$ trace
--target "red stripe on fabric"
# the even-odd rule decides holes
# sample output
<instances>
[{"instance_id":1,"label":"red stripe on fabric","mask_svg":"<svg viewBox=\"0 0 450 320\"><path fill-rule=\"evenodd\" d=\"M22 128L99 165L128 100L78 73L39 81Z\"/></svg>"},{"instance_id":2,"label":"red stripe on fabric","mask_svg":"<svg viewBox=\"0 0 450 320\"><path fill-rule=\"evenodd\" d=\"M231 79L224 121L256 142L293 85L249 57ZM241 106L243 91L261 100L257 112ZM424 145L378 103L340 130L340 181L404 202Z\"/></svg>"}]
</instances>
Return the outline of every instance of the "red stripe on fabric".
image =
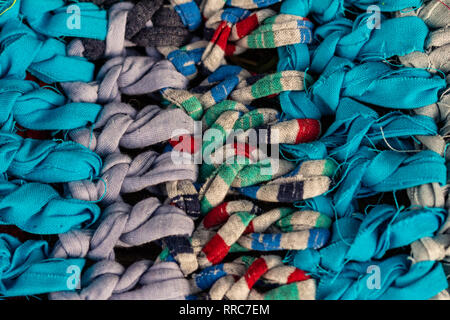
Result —
<instances>
[{"instance_id":1,"label":"red stripe on fabric","mask_svg":"<svg viewBox=\"0 0 450 320\"><path fill-rule=\"evenodd\" d=\"M174 149L175 150L179 152L185 152L193 154L197 152L199 150L200 146L200 145L193 136L189 135L184 135L182 136L178 136L180 137L170 139L169 142Z\"/></svg>"},{"instance_id":2,"label":"red stripe on fabric","mask_svg":"<svg viewBox=\"0 0 450 320\"><path fill-rule=\"evenodd\" d=\"M36 77L27 72L26 71L26 76L25 80L32 81L36 83L41 87L47 86L51 86L50 85L40 80ZM57 93L59 93L56 89L50 88L45 88L53 91Z\"/></svg>"},{"instance_id":3,"label":"red stripe on fabric","mask_svg":"<svg viewBox=\"0 0 450 320\"><path fill-rule=\"evenodd\" d=\"M440 0L436 0L445 6L449 9L450 9L450 6L449 6Z\"/></svg>"},{"instance_id":4,"label":"red stripe on fabric","mask_svg":"<svg viewBox=\"0 0 450 320\"><path fill-rule=\"evenodd\" d=\"M225 54L226 56L230 56L234 55L235 52L237 47L235 47L237 46L231 43L228 43L225 50Z\"/></svg>"},{"instance_id":5,"label":"red stripe on fabric","mask_svg":"<svg viewBox=\"0 0 450 320\"><path fill-rule=\"evenodd\" d=\"M304 281L310 279L311 277L305 273L306 272L297 268L296 268L294 272L293 272L289 275L287 280L287 284L300 281Z\"/></svg>"},{"instance_id":6,"label":"red stripe on fabric","mask_svg":"<svg viewBox=\"0 0 450 320\"><path fill-rule=\"evenodd\" d=\"M315 140L319 137L321 129L320 123L318 120L312 119L297 119L298 126L299 126L297 135L296 140L296 144L314 141Z\"/></svg>"},{"instance_id":7,"label":"red stripe on fabric","mask_svg":"<svg viewBox=\"0 0 450 320\"><path fill-rule=\"evenodd\" d=\"M241 156L245 157L249 159L251 158L251 152L253 152L255 148L253 148L247 143L234 143L233 148L234 146L235 152L235 153L237 156Z\"/></svg>"},{"instance_id":8,"label":"red stripe on fabric","mask_svg":"<svg viewBox=\"0 0 450 320\"><path fill-rule=\"evenodd\" d=\"M254 30L259 26L259 23L258 18L256 14L253 14L243 20L238 22L235 26L237 35L239 39L240 39L247 35Z\"/></svg>"},{"instance_id":9,"label":"red stripe on fabric","mask_svg":"<svg viewBox=\"0 0 450 320\"><path fill-rule=\"evenodd\" d=\"M227 221L229 217L229 213L227 210L228 201L212 209L206 216L203 221L203 224L205 228L211 228L226 222Z\"/></svg>"},{"instance_id":10,"label":"red stripe on fabric","mask_svg":"<svg viewBox=\"0 0 450 320\"><path fill-rule=\"evenodd\" d=\"M228 252L230 248L224 241L220 235L216 233L207 244L203 247L202 252L204 252L208 260L213 264L215 264L219 263L224 259Z\"/></svg>"},{"instance_id":11,"label":"red stripe on fabric","mask_svg":"<svg viewBox=\"0 0 450 320\"><path fill-rule=\"evenodd\" d=\"M268 269L268 267L264 258L260 258L256 260L250 265L250 266L244 276L247 283L249 289L251 289L258 280Z\"/></svg>"},{"instance_id":12,"label":"red stripe on fabric","mask_svg":"<svg viewBox=\"0 0 450 320\"><path fill-rule=\"evenodd\" d=\"M254 228L253 221L250 221L250 222L246 228L244 232L244 234L253 233L254 233Z\"/></svg>"},{"instance_id":13,"label":"red stripe on fabric","mask_svg":"<svg viewBox=\"0 0 450 320\"><path fill-rule=\"evenodd\" d=\"M169 144L173 147L175 147L180 142L179 139L175 138L176 139L171 139L169 140Z\"/></svg>"},{"instance_id":14,"label":"red stripe on fabric","mask_svg":"<svg viewBox=\"0 0 450 320\"><path fill-rule=\"evenodd\" d=\"M231 28L228 26L226 21L222 21L216 30L210 42L211 42L218 46L225 52L226 50L228 39L231 32Z\"/></svg>"},{"instance_id":15,"label":"red stripe on fabric","mask_svg":"<svg viewBox=\"0 0 450 320\"><path fill-rule=\"evenodd\" d=\"M22 137L23 138L27 138L39 140L44 140L51 139L52 137L49 131L44 131L30 130L25 128L21 126L16 123L15 125L17 129L16 134Z\"/></svg>"}]
</instances>

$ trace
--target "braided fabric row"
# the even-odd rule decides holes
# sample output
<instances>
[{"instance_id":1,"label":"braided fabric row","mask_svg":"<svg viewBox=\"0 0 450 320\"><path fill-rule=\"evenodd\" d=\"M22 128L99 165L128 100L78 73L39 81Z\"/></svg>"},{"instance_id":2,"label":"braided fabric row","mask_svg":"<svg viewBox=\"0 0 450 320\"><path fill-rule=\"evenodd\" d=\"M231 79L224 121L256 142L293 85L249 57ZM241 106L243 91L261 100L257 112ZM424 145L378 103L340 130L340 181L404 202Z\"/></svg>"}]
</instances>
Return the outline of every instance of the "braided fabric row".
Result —
<instances>
[{"instance_id":1,"label":"braided fabric row","mask_svg":"<svg viewBox=\"0 0 450 320\"><path fill-rule=\"evenodd\" d=\"M25 0L21 1L1 1L0 40L2 48L0 55L1 66L0 83L2 107L0 125L1 183L0 200L1 224L10 227L0 234L1 268L0 283L0 296L5 297L41 294L63 290L74 291L78 285L77 277L72 277L73 273L80 273L86 263L86 259L52 259L50 245L45 240L41 240L35 235L53 235L92 226L102 214L97 204L72 197L63 190L68 182L98 178L103 163L98 155L78 143L58 138L61 132L85 127L95 122L102 109L99 104L70 101L58 88L58 83L75 81L88 82L93 80L95 65L86 59L69 56L66 51L66 45L60 37L75 37L100 40L105 39L107 26L106 11L91 3L81 4L84 29L70 28L67 22L70 3L47 0L40 3ZM8 234L10 229L20 240Z\"/></svg>"},{"instance_id":2,"label":"braided fabric row","mask_svg":"<svg viewBox=\"0 0 450 320\"><path fill-rule=\"evenodd\" d=\"M450 23L447 12L449 2L444 1L439 3L426 2L423 6L407 14L422 18L430 29L424 52L414 52L404 57L400 57L400 61L406 65L410 65L419 68L428 68L445 74L447 81L447 88L440 94L438 102L412 111L417 114L425 115L433 119L438 127L438 133L431 137L418 137L422 148L433 150L444 158L447 164L448 159L446 148L448 133L446 115L450 106L449 83L449 70L448 57L450 53ZM411 255L415 261L442 261L448 280L448 253L447 248L450 243L448 237L448 220L446 220L439 232L431 236L426 236L416 241L411 244ZM448 212L448 203L447 180L445 186L434 184L426 184L409 190L408 195L412 203L416 205L440 208ZM448 290L440 293L439 299L448 299Z\"/></svg>"}]
</instances>

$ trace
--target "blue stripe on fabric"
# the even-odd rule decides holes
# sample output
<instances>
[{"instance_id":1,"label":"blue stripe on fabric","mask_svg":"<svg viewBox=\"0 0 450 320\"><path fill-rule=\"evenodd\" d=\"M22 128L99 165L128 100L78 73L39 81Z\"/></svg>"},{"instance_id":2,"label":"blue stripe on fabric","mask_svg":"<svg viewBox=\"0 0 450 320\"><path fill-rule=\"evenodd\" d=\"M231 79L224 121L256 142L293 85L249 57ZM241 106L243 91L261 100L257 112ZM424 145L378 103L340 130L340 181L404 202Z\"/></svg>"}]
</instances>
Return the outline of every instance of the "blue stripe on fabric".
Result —
<instances>
[{"instance_id":1,"label":"blue stripe on fabric","mask_svg":"<svg viewBox=\"0 0 450 320\"><path fill-rule=\"evenodd\" d=\"M250 187L240 188L236 188L239 192L253 199L257 199L257 193L260 188L259 186L252 186Z\"/></svg>"},{"instance_id":2,"label":"blue stripe on fabric","mask_svg":"<svg viewBox=\"0 0 450 320\"><path fill-rule=\"evenodd\" d=\"M188 51L180 50L176 50L168 54L167 58L176 68L179 72L186 76L194 75L197 71L196 63L200 62L202 56L205 49L203 48L198 48Z\"/></svg>"},{"instance_id":3,"label":"blue stripe on fabric","mask_svg":"<svg viewBox=\"0 0 450 320\"><path fill-rule=\"evenodd\" d=\"M248 17L251 13L251 11L240 8L234 7L230 8L226 8L223 12L221 16L222 20L225 21L235 24L240 21Z\"/></svg>"},{"instance_id":4,"label":"blue stripe on fabric","mask_svg":"<svg viewBox=\"0 0 450 320\"><path fill-rule=\"evenodd\" d=\"M252 245L252 249L260 251L267 251L280 250L280 245L282 234L269 234L253 233L252 235L251 233L252 242L251 247Z\"/></svg>"},{"instance_id":5,"label":"blue stripe on fabric","mask_svg":"<svg viewBox=\"0 0 450 320\"><path fill-rule=\"evenodd\" d=\"M253 0L253 3L259 8L267 7L276 3L281 2L281 0ZM228 5L232 6L233 0L227 0L227 5Z\"/></svg>"},{"instance_id":6,"label":"blue stripe on fabric","mask_svg":"<svg viewBox=\"0 0 450 320\"><path fill-rule=\"evenodd\" d=\"M297 24L301 35L303 39L302 43L311 43L313 39L312 38L312 33L313 24L307 21L301 20L297 20ZM307 29L306 29L303 27L307 27Z\"/></svg>"},{"instance_id":7,"label":"blue stripe on fabric","mask_svg":"<svg viewBox=\"0 0 450 320\"><path fill-rule=\"evenodd\" d=\"M208 267L201 271L202 272L195 277L195 282L198 288L205 290L209 288L219 279L227 275L227 274L224 270L224 264L221 264L209 267Z\"/></svg>"},{"instance_id":8,"label":"blue stripe on fabric","mask_svg":"<svg viewBox=\"0 0 450 320\"><path fill-rule=\"evenodd\" d=\"M315 228L317 229L312 229L309 231L310 235L308 241L307 247L310 248L316 249L320 248L324 246L328 240L330 236L330 232L328 229L322 228Z\"/></svg>"},{"instance_id":9,"label":"blue stripe on fabric","mask_svg":"<svg viewBox=\"0 0 450 320\"><path fill-rule=\"evenodd\" d=\"M231 92L239 83L239 78L235 76L233 77L229 77L231 78L225 80L221 83L211 89L211 95L216 103L220 102L227 98L228 96Z\"/></svg>"},{"instance_id":10,"label":"blue stripe on fabric","mask_svg":"<svg viewBox=\"0 0 450 320\"><path fill-rule=\"evenodd\" d=\"M243 68L239 66L229 65L224 65L222 66L221 66L213 73L207 78L209 83L213 83L216 82L221 81L230 77L230 76L234 76L239 75L239 74L243 69Z\"/></svg>"}]
</instances>

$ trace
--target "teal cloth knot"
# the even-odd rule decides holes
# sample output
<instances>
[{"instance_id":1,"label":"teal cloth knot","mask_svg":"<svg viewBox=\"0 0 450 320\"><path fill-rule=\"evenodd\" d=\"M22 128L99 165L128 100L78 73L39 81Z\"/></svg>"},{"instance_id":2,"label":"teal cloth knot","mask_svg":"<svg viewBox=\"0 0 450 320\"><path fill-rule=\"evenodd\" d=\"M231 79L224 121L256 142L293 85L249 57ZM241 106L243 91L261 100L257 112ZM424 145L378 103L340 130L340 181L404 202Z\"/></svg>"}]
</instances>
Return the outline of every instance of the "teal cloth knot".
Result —
<instances>
[{"instance_id":1,"label":"teal cloth knot","mask_svg":"<svg viewBox=\"0 0 450 320\"><path fill-rule=\"evenodd\" d=\"M61 94L46 88L41 88L35 82L24 80L0 79L0 100L2 107L0 110L0 127L4 131L10 131L6 128L11 128L14 121L18 123L22 127L33 130L67 130L85 127L95 122L102 109L101 105L90 103L69 103L67 98Z\"/></svg>"},{"instance_id":2,"label":"teal cloth knot","mask_svg":"<svg viewBox=\"0 0 450 320\"><path fill-rule=\"evenodd\" d=\"M52 140L43 140L25 139L15 134L0 132L0 173L6 173L9 175L23 179L28 180L46 183L58 183L76 181L96 177L100 172L102 165L101 158L95 153L80 144L72 142L65 142L59 143Z\"/></svg>"},{"instance_id":3,"label":"teal cloth knot","mask_svg":"<svg viewBox=\"0 0 450 320\"><path fill-rule=\"evenodd\" d=\"M71 291L75 289L79 280L79 274L82 270L85 263L85 259L48 259L48 243L45 241L35 241L29 240L23 243L11 236L6 234L0 234L0 297L6 297L32 295L47 293L57 291Z\"/></svg>"},{"instance_id":4,"label":"teal cloth knot","mask_svg":"<svg viewBox=\"0 0 450 320\"><path fill-rule=\"evenodd\" d=\"M76 81L87 82L93 81L94 75L94 64L81 57L71 57L66 54L66 45L62 42L53 38L45 38L37 34L31 29L18 20L10 19L2 26L0 33L0 78L5 79L25 79L27 71L42 81L47 83Z\"/></svg>"},{"instance_id":5,"label":"teal cloth knot","mask_svg":"<svg viewBox=\"0 0 450 320\"><path fill-rule=\"evenodd\" d=\"M366 216L344 217L334 222L331 239L327 246L318 250L308 249L297 252L293 259L293 265L303 270L309 271L315 274L328 273L339 273L348 261L357 261L362 262L382 258L388 250L408 245L421 238L433 236L443 224L446 218L446 211L442 208L423 208L415 210L399 210L392 206L386 205L380 205L374 207Z\"/></svg>"}]
</instances>

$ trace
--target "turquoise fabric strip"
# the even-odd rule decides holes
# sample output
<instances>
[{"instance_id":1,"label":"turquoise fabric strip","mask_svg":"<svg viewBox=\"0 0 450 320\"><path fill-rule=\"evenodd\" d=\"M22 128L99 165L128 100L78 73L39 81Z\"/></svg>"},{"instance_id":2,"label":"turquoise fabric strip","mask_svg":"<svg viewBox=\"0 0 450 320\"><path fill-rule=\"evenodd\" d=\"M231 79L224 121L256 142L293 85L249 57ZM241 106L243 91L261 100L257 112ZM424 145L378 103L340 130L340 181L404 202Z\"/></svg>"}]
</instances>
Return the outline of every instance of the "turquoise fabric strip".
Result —
<instances>
[{"instance_id":1,"label":"turquoise fabric strip","mask_svg":"<svg viewBox=\"0 0 450 320\"><path fill-rule=\"evenodd\" d=\"M441 291L447 288L447 280L441 263L434 261L424 261L413 264L407 255L399 255L380 261L370 261L362 263L348 263L342 272L338 276L330 275L322 277L319 281L316 297L317 299L332 300L427 300L431 298ZM379 274L381 278L379 288L373 277Z\"/></svg>"},{"instance_id":2,"label":"turquoise fabric strip","mask_svg":"<svg viewBox=\"0 0 450 320\"><path fill-rule=\"evenodd\" d=\"M361 103L385 108L404 109L411 109L423 107L438 102L438 92L446 88L446 81L438 75L434 75L424 70L412 68L401 68L397 70L381 62L369 62L361 64L355 64L346 59L333 57L327 67L316 82L306 91L296 91L286 92L280 95L280 100L283 111L291 118L310 118L319 119L323 116L335 114L342 98L350 98Z\"/></svg>"},{"instance_id":3,"label":"turquoise fabric strip","mask_svg":"<svg viewBox=\"0 0 450 320\"><path fill-rule=\"evenodd\" d=\"M342 16L346 8L358 8L362 10L366 10L371 6L375 5L379 8L381 12L392 12L415 7L421 6L422 2L421 0L325 0L321 1L313 0L284 0L281 6L280 13L297 15L303 17L311 15L317 21L322 24L333 20L338 17Z\"/></svg>"},{"instance_id":4,"label":"turquoise fabric strip","mask_svg":"<svg viewBox=\"0 0 450 320\"><path fill-rule=\"evenodd\" d=\"M26 19L33 30L49 37L69 37L86 38L104 40L106 37L108 24L106 11L100 9L95 4L87 2L71 3L61 0L42 0L38 1L32 0L21 0L20 12Z\"/></svg>"},{"instance_id":5,"label":"turquoise fabric strip","mask_svg":"<svg viewBox=\"0 0 450 320\"><path fill-rule=\"evenodd\" d=\"M332 237L325 248L317 250L309 249L297 252L293 259L293 265L303 270L319 275L324 272L340 272L347 262L354 261L363 262L382 258L388 250L405 246L421 238L434 235L442 226L446 218L446 211L442 208L421 208L414 210L400 210L388 205L379 205L372 208L366 216L361 214L339 219L333 224Z\"/></svg>"},{"instance_id":6,"label":"turquoise fabric strip","mask_svg":"<svg viewBox=\"0 0 450 320\"><path fill-rule=\"evenodd\" d=\"M402 56L415 51L423 52L428 34L429 30L423 20L417 17L407 17L387 19L382 15L380 21L383 27L378 29L368 27L368 22L371 17L371 13L364 13L359 16L354 21L343 18L337 19L319 27L315 31L315 39L321 43L316 48L311 50L312 62L310 66L310 70L317 73L322 73L333 56L337 56L346 58L352 61L367 61L371 60L378 61L389 58L396 55ZM414 37L408 37L407 34L414 34Z\"/></svg>"},{"instance_id":7,"label":"turquoise fabric strip","mask_svg":"<svg viewBox=\"0 0 450 320\"><path fill-rule=\"evenodd\" d=\"M328 128L321 138L311 143L292 145L281 145L282 149L288 152L298 160L311 159L321 159L330 156L341 162L345 162L358 151L361 146L384 149L389 146L398 150L411 150L415 148L410 139L411 136L434 136L438 134L438 129L435 121L431 118L426 116L408 115L399 111L393 111L381 116L372 109L352 99L345 98L341 100L336 112L335 120Z\"/></svg>"},{"instance_id":8,"label":"turquoise fabric strip","mask_svg":"<svg viewBox=\"0 0 450 320\"><path fill-rule=\"evenodd\" d=\"M15 134L0 132L0 173L6 173L9 175L27 180L48 183L58 183L74 181L92 178L96 177L100 172L102 164L101 158L95 153L83 146L77 143L68 141L62 143L51 140L45 140L25 139Z\"/></svg>"},{"instance_id":9,"label":"turquoise fabric strip","mask_svg":"<svg viewBox=\"0 0 450 320\"><path fill-rule=\"evenodd\" d=\"M0 179L0 224L7 225L14 225L27 232L37 234L57 234L66 232L75 229L85 228L91 225L97 220L100 215L100 209L96 204L81 200L61 197L50 185L37 183L24 183L16 180L8 181L4 179Z\"/></svg>"},{"instance_id":10,"label":"turquoise fabric strip","mask_svg":"<svg viewBox=\"0 0 450 320\"><path fill-rule=\"evenodd\" d=\"M17 80L0 80L0 103L3 107L0 110L0 128L4 131L9 131L14 121L24 128L35 130L66 130L75 129L88 126L95 123L103 107L101 105L90 103L69 103L67 98L61 94L47 88L41 88L35 82L24 80Z\"/></svg>"},{"instance_id":11,"label":"turquoise fabric strip","mask_svg":"<svg viewBox=\"0 0 450 320\"><path fill-rule=\"evenodd\" d=\"M0 78L5 79L25 79L27 71L41 80L47 83L77 81L88 82L92 81L94 76L94 64L81 57L71 57L66 54L66 45L61 41L54 38L47 38L40 36L33 31L19 20L8 19L2 27L0 33L0 45L3 49L0 53Z\"/></svg>"},{"instance_id":12,"label":"turquoise fabric strip","mask_svg":"<svg viewBox=\"0 0 450 320\"><path fill-rule=\"evenodd\" d=\"M6 297L34 295L59 291L73 291L79 285L80 279L80 274L85 264L85 259L49 259L48 244L46 241L37 241L29 240L23 243L11 236L6 234L0 234L0 297Z\"/></svg>"}]
</instances>

